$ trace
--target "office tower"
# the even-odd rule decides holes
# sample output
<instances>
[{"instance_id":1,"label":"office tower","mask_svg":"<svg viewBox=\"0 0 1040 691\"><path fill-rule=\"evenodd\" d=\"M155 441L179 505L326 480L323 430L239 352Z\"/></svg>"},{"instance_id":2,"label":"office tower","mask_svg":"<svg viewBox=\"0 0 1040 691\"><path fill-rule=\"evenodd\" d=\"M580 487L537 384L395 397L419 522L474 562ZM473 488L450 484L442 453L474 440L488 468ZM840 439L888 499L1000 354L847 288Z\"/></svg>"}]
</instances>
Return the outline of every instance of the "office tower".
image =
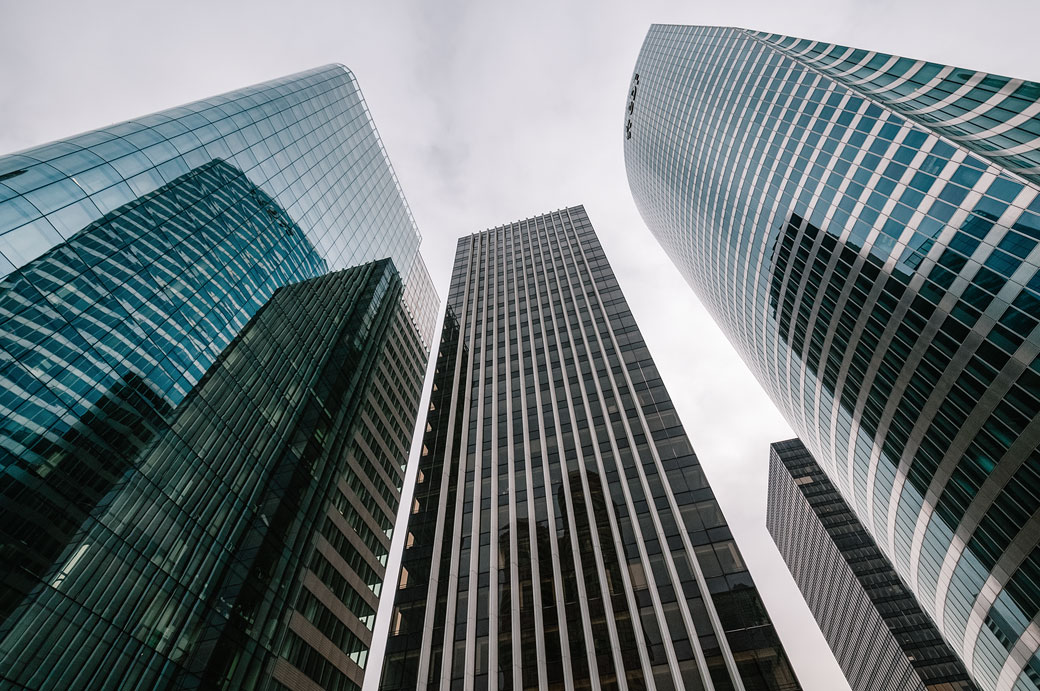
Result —
<instances>
[{"instance_id":1,"label":"office tower","mask_svg":"<svg viewBox=\"0 0 1040 691\"><path fill-rule=\"evenodd\" d=\"M796 689L800 688L585 212L580 205L505 225L459 239L437 364L381 684L383 689L623 689Z\"/></svg>"},{"instance_id":2,"label":"office tower","mask_svg":"<svg viewBox=\"0 0 1040 691\"><path fill-rule=\"evenodd\" d=\"M314 688L296 681L301 675L325 688L358 688L363 674L402 477L426 354L400 303L400 280L388 259L280 288L228 347L147 444L117 471L136 470L78 526L66 559L46 587L21 603L3 630L4 677L34 688L102 688L119 686L149 688L262 688L269 676L288 688Z\"/></svg>"},{"instance_id":3,"label":"office tower","mask_svg":"<svg viewBox=\"0 0 1040 691\"><path fill-rule=\"evenodd\" d=\"M253 686L356 688L364 668L437 301L418 251L419 237L352 76L343 67L330 66L1 158L0 251L8 262L0 293L0 680L33 688L176 688Z\"/></svg>"},{"instance_id":4,"label":"office tower","mask_svg":"<svg viewBox=\"0 0 1040 691\"><path fill-rule=\"evenodd\" d=\"M634 70L622 133L630 186L643 217L778 406L984 691L1040 689L1040 399L1040 309L1039 84L862 50L732 28L657 26L650 29Z\"/></svg>"},{"instance_id":5,"label":"office tower","mask_svg":"<svg viewBox=\"0 0 1040 691\"><path fill-rule=\"evenodd\" d=\"M767 517L768 528L854 691L977 691L966 671L874 542L803 444L797 439L771 444Z\"/></svg>"}]
</instances>

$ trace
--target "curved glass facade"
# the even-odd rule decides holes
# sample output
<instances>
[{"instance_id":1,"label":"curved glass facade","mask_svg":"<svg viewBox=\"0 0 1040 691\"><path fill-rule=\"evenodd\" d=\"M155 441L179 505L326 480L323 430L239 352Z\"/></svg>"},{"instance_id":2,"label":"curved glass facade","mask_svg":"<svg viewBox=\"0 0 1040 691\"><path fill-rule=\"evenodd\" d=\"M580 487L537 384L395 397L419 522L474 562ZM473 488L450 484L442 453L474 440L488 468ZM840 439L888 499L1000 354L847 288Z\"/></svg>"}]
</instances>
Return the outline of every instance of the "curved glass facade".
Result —
<instances>
[{"instance_id":1,"label":"curved glass facade","mask_svg":"<svg viewBox=\"0 0 1040 691\"><path fill-rule=\"evenodd\" d=\"M1035 183L1040 183L1040 84L1033 82L839 45L758 32L748 32L799 61L891 109L909 119Z\"/></svg>"},{"instance_id":2,"label":"curved glass facade","mask_svg":"<svg viewBox=\"0 0 1040 691\"><path fill-rule=\"evenodd\" d=\"M358 688L362 681L438 299L417 249L421 241L352 74L335 64L0 158L0 682L28 688Z\"/></svg>"},{"instance_id":3,"label":"curved glass facade","mask_svg":"<svg viewBox=\"0 0 1040 691\"><path fill-rule=\"evenodd\" d=\"M1035 182L1037 84L731 28L654 25L648 34L634 71L625 117L625 157L632 193L645 220L775 401L963 660L981 689L1040 689L1040 329L1040 191Z\"/></svg>"},{"instance_id":4,"label":"curved glass facade","mask_svg":"<svg viewBox=\"0 0 1040 691\"><path fill-rule=\"evenodd\" d=\"M302 229L308 241L332 271L387 257L397 266L406 285L418 258L420 237L353 74L341 65L328 65L12 154L0 158L0 279L65 241L95 221L216 159L238 169ZM432 338L438 301L432 290L415 286L407 289L408 305L427 343Z\"/></svg>"}]
</instances>

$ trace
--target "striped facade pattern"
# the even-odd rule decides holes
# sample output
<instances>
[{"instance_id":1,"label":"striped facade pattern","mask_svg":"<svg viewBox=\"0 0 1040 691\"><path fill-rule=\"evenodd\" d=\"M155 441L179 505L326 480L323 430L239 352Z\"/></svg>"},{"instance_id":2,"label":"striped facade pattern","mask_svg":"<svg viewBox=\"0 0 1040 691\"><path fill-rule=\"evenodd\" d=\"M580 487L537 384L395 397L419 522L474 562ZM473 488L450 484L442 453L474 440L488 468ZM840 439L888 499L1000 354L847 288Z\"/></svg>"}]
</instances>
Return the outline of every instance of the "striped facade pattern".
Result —
<instances>
[{"instance_id":1,"label":"striped facade pattern","mask_svg":"<svg viewBox=\"0 0 1040 691\"><path fill-rule=\"evenodd\" d=\"M435 377L381 685L385 690L424 689L728 689L790 691L800 688L583 208L572 207L465 237L459 241Z\"/></svg>"},{"instance_id":2,"label":"striped facade pattern","mask_svg":"<svg viewBox=\"0 0 1040 691\"><path fill-rule=\"evenodd\" d=\"M978 691L961 663L939 633L832 484L798 439L771 444L766 525L853 690L858 691Z\"/></svg>"},{"instance_id":3,"label":"striped facade pattern","mask_svg":"<svg viewBox=\"0 0 1040 691\"><path fill-rule=\"evenodd\" d=\"M1040 85L1034 82L839 45L758 32L748 32L816 70L969 150L993 161L1008 171L1040 184Z\"/></svg>"},{"instance_id":4,"label":"striped facade pattern","mask_svg":"<svg viewBox=\"0 0 1040 691\"><path fill-rule=\"evenodd\" d=\"M864 95L862 78L881 88L890 81L872 74L890 61L812 44L819 55L844 56L860 68L819 67L791 54L804 43L732 28L654 26L648 34L634 72L625 124L625 153L630 185L643 217L759 379L963 660L980 688L1023 691L1040 688L1040 272L1040 189L1028 174L1035 148L1004 155L987 135L970 146L934 123L949 123L938 82L928 81L931 121ZM1003 132L1027 143L1033 103L1017 105ZM1017 80L968 78L964 84L998 84L1019 99L1037 85ZM899 63L913 95L911 72L923 78L933 70ZM990 118L1003 111L980 106Z\"/></svg>"}]
</instances>

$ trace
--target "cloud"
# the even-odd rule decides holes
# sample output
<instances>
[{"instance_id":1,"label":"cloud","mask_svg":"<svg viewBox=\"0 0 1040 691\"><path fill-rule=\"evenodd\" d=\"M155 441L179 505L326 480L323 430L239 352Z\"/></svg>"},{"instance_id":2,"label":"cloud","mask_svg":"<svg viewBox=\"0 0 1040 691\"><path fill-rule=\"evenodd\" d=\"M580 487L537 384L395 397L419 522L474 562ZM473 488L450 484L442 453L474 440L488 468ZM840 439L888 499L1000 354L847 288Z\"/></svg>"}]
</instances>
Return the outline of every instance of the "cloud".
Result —
<instances>
[{"instance_id":1,"label":"cloud","mask_svg":"<svg viewBox=\"0 0 1040 691\"><path fill-rule=\"evenodd\" d=\"M1033 47L1038 6L1030 0L992 0L986 15L1002 19L999 31L979 32L977 5L966 0L876 3L828 0L704 2L482 2L461 0L398 2L314 2L291 5L271 0L217 3L196 0L164 5L110 1L8 4L0 31L0 59L8 67L0 97L0 151L11 151L329 62L344 62L355 72L424 237L424 255L441 295L445 295L457 236L576 203L584 203L805 688L843 689L845 683L763 526L768 443L792 433L644 226L629 194L622 156L623 111L629 76L650 22L737 25L889 51L1034 79L1040 78L1040 56ZM377 676L378 654L370 662L370 684Z\"/></svg>"}]
</instances>

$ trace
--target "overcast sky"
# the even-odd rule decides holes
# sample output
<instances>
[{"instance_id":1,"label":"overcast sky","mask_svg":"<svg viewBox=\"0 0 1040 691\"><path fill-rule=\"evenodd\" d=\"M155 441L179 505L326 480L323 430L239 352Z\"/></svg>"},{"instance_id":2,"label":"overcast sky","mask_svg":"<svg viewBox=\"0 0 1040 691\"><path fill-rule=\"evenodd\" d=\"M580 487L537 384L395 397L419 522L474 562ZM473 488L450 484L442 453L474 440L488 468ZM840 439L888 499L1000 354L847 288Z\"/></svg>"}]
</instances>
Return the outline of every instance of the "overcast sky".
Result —
<instances>
[{"instance_id":1,"label":"overcast sky","mask_svg":"<svg viewBox=\"0 0 1040 691\"><path fill-rule=\"evenodd\" d=\"M645 228L630 197L622 156L623 112L628 81L649 23L732 25L840 43L1040 81L1039 0L788 0L520 2L475 1L271 2L27 2L0 0L0 153L6 153L326 63L342 62L356 74L424 238L423 253L443 299L458 236L577 203L584 203L801 680L807 691L845 691L848 687L763 525L769 442L794 436ZM378 678L378 667L370 663L370 682Z\"/></svg>"}]
</instances>

